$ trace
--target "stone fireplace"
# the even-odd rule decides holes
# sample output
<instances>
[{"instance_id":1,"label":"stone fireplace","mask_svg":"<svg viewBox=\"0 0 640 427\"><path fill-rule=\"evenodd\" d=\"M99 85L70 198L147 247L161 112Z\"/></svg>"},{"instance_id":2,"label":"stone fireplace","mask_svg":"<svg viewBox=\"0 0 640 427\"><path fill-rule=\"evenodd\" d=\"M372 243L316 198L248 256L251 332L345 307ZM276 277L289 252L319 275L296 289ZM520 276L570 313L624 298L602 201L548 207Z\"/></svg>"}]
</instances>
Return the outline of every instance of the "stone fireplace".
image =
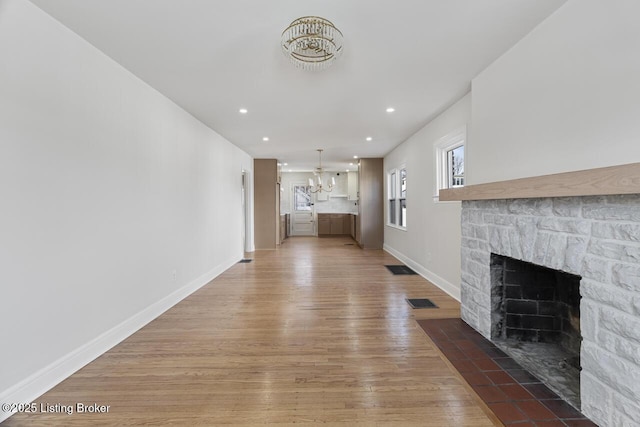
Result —
<instances>
[{"instance_id":1,"label":"stone fireplace","mask_svg":"<svg viewBox=\"0 0 640 427\"><path fill-rule=\"evenodd\" d=\"M487 338L497 341L525 338L522 353L530 354L529 343L554 344L564 352L558 364L575 371L579 379L578 396L567 399L600 426L633 426L640 420L640 297L640 193L628 195L507 199L501 200L465 200L462 204L462 259L461 314L464 320ZM547 384L561 395L568 396L557 385ZM518 276L534 276L518 284ZM544 375L534 372L542 381ZM528 362L523 360L523 365L529 369Z\"/></svg>"}]
</instances>

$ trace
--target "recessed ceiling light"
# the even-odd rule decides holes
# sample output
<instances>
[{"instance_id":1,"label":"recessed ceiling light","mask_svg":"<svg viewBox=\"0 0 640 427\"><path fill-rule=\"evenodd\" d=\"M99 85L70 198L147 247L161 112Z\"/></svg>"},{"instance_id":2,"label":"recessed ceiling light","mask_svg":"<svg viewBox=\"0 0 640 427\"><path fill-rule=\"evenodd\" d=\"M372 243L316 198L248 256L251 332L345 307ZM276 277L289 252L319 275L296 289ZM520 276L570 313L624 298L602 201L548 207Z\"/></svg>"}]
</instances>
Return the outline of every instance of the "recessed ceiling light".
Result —
<instances>
[{"instance_id":1,"label":"recessed ceiling light","mask_svg":"<svg viewBox=\"0 0 640 427\"><path fill-rule=\"evenodd\" d=\"M366 137L366 141L372 141L372 137Z\"/></svg>"},{"instance_id":2,"label":"recessed ceiling light","mask_svg":"<svg viewBox=\"0 0 640 427\"><path fill-rule=\"evenodd\" d=\"M349 172L349 169L346 169L346 172Z\"/></svg>"},{"instance_id":3,"label":"recessed ceiling light","mask_svg":"<svg viewBox=\"0 0 640 427\"><path fill-rule=\"evenodd\" d=\"M248 112L249 111L245 108L240 108L239 111L239 113L243 114L247 114Z\"/></svg>"},{"instance_id":4,"label":"recessed ceiling light","mask_svg":"<svg viewBox=\"0 0 640 427\"><path fill-rule=\"evenodd\" d=\"M358 159L358 156L356 155L353 156L354 159Z\"/></svg>"},{"instance_id":5,"label":"recessed ceiling light","mask_svg":"<svg viewBox=\"0 0 640 427\"><path fill-rule=\"evenodd\" d=\"M266 137L266 136L261 139L266 142L269 141L269 137Z\"/></svg>"},{"instance_id":6,"label":"recessed ceiling light","mask_svg":"<svg viewBox=\"0 0 640 427\"><path fill-rule=\"evenodd\" d=\"M284 166L288 166L288 162L287 164L285 161Z\"/></svg>"},{"instance_id":7,"label":"recessed ceiling light","mask_svg":"<svg viewBox=\"0 0 640 427\"><path fill-rule=\"evenodd\" d=\"M388 107L386 110L387 113L391 113L395 111L395 108L391 107Z\"/></svg>"}]
</instances>

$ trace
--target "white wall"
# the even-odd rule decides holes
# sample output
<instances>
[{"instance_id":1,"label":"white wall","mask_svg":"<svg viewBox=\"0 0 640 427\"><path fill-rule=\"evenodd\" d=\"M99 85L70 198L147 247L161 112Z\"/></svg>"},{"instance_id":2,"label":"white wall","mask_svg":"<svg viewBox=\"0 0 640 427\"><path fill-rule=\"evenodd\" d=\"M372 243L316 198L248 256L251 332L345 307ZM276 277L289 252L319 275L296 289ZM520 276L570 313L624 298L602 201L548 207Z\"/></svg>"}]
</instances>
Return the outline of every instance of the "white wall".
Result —
<instances>
[{"instance_id":1,"label":"white wall","mask_svg":"<svg viewBox=\"0 0 640 427\"><path fill-rule=\"evenodd\" d=\"M473 80L473 145L469 150L467 182L473 184L537 175L640 162L640 56L639 52L640 40L640 3L636 0L571 0Z\"/></svg>"},{"instance_id":2,"label":"white wall","mask_svg":"<svg viewBox=\"0 0 640 427\"><path fill-rule=\"evenodd\" d=\"M245 168L252 176L253 159L30 3L22 0L0 0L0 334L3 344L0 353L0 401L29 401L243 257L240 172Z\"/></svg>"},{"instance_id":3,"label":"white wall","mask_svg":"<svg viewBox=\"0 0 640 427\"><path fill-rule=\"evenodd\" d=\"M459 300L460 296L460 243L461 239L460 220L461 207L459 202L436 202L433 198L435 183L435 173L434 144L442 137L466 125L468 131L471 119L471 93L467 95L395 149L384 158L385 172L401 165L407 165L407 230L403 231L389 226L385 226L384 248L406 263L435 284ZM385 178L385 195L387 184ZM385 211L385 224L387 220Z\"/></svg>"}]
</instances>

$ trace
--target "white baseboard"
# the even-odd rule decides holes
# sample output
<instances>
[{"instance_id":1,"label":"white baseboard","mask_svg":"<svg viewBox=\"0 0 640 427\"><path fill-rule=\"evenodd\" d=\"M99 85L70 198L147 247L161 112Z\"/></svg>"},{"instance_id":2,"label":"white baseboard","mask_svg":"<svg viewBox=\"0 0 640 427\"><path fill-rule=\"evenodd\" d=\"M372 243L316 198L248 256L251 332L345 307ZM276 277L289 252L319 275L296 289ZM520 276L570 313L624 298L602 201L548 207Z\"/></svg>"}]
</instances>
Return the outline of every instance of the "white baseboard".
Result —
<instances>
[{"instance_id":1,"label":"white baseboard","mask_svg":"<svg viewBox=\"0 0 640 427\"><path fill-rule=\"evenodd\" d=\"M387 252L392 255L415 271L427 280L448 294L459 302L461 301L460 291L460 287L455 285L427 269L423 266L415 261L394 249L384 244L383 249Z\"/></svg>"},{"instance_id":2,"label":"white baseboard","mask_svg":"<svg viewBox=\"0 0 640 427\"><path fill-rule=\"evenodd\" d=\"M237 263L243 257L237 257L218 266L121 323L28 377L19 383L0 393L0 403L30 403L49 390L98 357L136 332L166 311ZM13 413L0 411L0 422L10 417Z\"/></svg>"}]
</instances>

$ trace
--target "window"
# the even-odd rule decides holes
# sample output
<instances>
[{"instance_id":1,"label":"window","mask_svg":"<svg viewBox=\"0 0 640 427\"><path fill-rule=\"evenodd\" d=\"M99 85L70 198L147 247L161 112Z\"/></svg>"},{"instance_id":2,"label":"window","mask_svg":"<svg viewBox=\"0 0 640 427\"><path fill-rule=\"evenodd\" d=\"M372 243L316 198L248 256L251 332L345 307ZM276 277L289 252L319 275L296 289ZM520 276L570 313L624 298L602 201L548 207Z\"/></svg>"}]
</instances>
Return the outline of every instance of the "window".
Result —
<instances>
[{"instance_id":1,"label":"window","mask_svg":"<svg viewBox=\"0 0 640 427\"><path fill-rule=\"evenodd\" d=\"M461 145L447 151L447 187L452 188L464 186L464 145Z\"/></svg>"},{"instance_id":2,"label":"window","mask_svg":"<svg viewBox=\"0 0 640 427\"><path fill-rule=\"evenodd\" d=\"M438 200L440 189L445 189L465 186L465 169L464 164L465 154L466 126L441 138L435 145L435 153L436 187L434 193L434 199Z\"/></svg>"},{"instance_id":3,"label":"window","mask_svg":"<svg viewBox=\"0 0 640 427\"><path fill-rule=\"evenodd\" d=\"M403 167L399 169L394 169L388 172L388 225L406 228L406 195L407 177L406 168Z\"/></svg>"},{"instance_id":4,"label":"window","mask_svg":"<svg viewBox=\"0 0 640 427\"><path fill-rule=\"evenodd\" d=\"M400 210L399 221L398 225L402 227L406 227L406 169L400 169L400 196L399 201L400 207L399 205Z\"/></svg>"},{"instance_id":5,"label":"window","mask_svg":"<svg viewBox=\"0 0 640 427\"><path fill-rule=\"evenodd\" d=\"M388 189L389 197L388 222L390 224L396 224L396 201L397 173L394 169L389 175Z\"/></svg>"},{"instance_id":6,"label":"window","mask_svg":"<svg viewBox=\"0 0 640 427\"><path fill-rule=\"evenodd\" d=\"M301 185L294 185L294 211L311 211L311 195L309 186Z\"/></svg>"}]
</instances>

